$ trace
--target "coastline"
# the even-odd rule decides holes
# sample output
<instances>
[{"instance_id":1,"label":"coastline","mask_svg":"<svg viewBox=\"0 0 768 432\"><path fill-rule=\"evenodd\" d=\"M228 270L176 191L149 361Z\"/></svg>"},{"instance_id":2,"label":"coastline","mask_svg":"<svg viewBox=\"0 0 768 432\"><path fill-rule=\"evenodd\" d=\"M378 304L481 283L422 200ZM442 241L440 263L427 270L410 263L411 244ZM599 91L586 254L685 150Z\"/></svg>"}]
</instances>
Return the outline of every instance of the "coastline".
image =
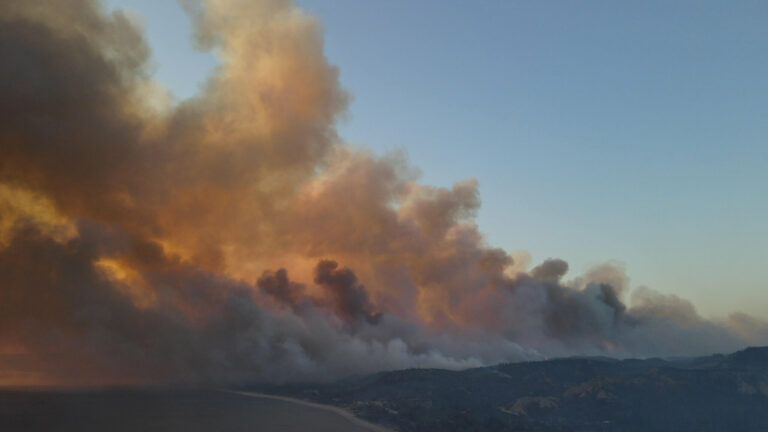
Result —
<instances>
[{"instance_id":1,"label":"coastline","mask_svg":"<svg viewBox=\"0 0 768 432\"><path fill-rule=\"evenodd\" d=\"M263 398L283 401L332 412L345 418L357 426L365 427L373 432L397 432L394 430L366 421L354 415L351 411L331 405L321 404L291 397L255 392L224 389L216 389L219 391L249 397Z\"/></svg>"}]
</instances>

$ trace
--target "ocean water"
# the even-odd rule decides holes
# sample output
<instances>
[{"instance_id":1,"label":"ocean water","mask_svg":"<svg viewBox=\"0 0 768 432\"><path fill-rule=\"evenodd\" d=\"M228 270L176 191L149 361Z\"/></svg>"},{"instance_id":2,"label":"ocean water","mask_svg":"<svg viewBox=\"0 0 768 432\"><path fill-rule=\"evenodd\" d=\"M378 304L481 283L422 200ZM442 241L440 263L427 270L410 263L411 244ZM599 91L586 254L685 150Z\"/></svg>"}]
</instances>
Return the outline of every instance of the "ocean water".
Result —
<instances>
[{"instance_id":1,"label":"ocean water","mask_svg":"<svg viewBox=\"0 0 768 432\"><path fill-rule=\"evenodd\" d=\"M60 392L0 391L0 432L41 431L114 432L132 431L153 432L196 432L201 431L224 432L237 431L260 432L371 432L368 428L354 424L340 415L326 410L301 405L286 401L258 398L213 391L145 391L118 391Z\"/></svg>"}]
</instances>

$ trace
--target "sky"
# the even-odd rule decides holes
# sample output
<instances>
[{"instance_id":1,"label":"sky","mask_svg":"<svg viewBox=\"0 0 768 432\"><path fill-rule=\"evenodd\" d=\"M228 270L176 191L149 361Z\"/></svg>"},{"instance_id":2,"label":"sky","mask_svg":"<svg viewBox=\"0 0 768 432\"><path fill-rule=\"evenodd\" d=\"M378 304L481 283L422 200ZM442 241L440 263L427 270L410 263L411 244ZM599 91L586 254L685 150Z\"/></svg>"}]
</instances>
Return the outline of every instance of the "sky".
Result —
<instances>
[{"instance_id":1,"label":"sky","mask_svg":"<svg viewBox=\"0 0 768 432\"><path fill-rule=\"evenodd\" d=\"M446 186L470 177L479 181L482 204L477 222L491 244L512 251L529 251L533 265L553 256L568 261L575 276L597 263L612 261L624 264L633 286L643 285L692 300L705 316L721 316L737 309L768 318L768 286L763 269L768 259L768 202L764 192L768 186L768 55L768 4L758 1L588 2L457 1L379 2L300 0L298 5L321 20L325 30L325 52L330 62L339 67L341 84L353 97L339 131L343 139L381 154L405 149L412 164L420 169L423 183ZM152 48L157 79L173 90L178 101L193 95L217 62L215 56L193 49L189 18L173 0L108 0L108 6L126 8L143 23Z\"/></svg>"}]
</instances>

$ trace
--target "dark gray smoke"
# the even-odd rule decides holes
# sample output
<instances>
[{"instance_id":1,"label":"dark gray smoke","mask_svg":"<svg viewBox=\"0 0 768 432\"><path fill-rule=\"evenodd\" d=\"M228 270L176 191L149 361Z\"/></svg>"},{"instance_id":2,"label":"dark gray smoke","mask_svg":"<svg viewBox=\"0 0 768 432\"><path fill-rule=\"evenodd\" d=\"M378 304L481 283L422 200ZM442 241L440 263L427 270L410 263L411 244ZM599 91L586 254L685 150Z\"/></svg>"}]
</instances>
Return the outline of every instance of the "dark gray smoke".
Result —
<instances>
[{"instance_id":1,"label":"dark gray smoke","mask_svg":"<svg viewBox=\"0 0 768 432\"><path fill-rule=\"evenodd\" d=\"M301 284L289 281L286 269L280 269L275 272L269 271L265 271L261 277L257 280L257 286L265 293L273 297L281 304L289 306L294 309L298 308L300 303L304 297L306 288Z\"/></svg>"},{"instance_id":2,"label":"dark gray smoke","mask_svg":"<svg viewBox=\"0 0 768 432\"><path fill-rule=\"evenodd\" d=\"M330 293L329 297L332 302L334 310L339 317L348 322L353 322L363 319L372 324L377 324L382 315L374 311L374 307L369 300L368 294L364 286L358 284L357 276L350 270L346 268L338 269L338 262L327 260L321 260L315 270L314 282Z\"/></svg>"}]
</instances>

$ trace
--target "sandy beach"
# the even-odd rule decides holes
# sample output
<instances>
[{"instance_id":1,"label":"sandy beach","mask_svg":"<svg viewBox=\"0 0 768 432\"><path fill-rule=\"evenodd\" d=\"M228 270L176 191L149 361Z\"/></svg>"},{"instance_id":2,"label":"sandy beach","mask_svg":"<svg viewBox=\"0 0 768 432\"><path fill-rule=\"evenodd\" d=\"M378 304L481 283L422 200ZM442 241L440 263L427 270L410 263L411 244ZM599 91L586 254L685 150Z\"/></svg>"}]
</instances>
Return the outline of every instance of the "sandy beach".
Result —
<instances>
[{"instance_id":1,"label":"sandy beach","mask_svg":"<svg viewBox=\"0 0 768 432\"><path fill-rule=\"evenodd\" d=\"M290 397L254 392L241 391L222 389L218 391L250 397L270 399L293 403L317 409L325 410L336 414L346 419L356 426L367 428L372 432L397 432L392 429L386 428L382 426L371 423L357 417L351 412L344 409L329 405L320 404Z\"/></svg>"}]
</instances>

